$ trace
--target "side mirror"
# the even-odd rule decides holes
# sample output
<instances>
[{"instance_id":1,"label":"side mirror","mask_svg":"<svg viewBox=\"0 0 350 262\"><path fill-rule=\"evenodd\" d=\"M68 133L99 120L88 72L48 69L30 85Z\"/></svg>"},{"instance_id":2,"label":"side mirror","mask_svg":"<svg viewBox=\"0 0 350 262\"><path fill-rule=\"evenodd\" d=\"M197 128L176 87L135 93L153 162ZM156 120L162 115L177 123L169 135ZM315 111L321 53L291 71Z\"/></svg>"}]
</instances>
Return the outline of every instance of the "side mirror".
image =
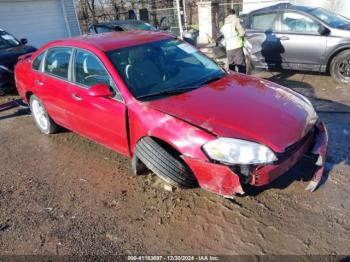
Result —
<instances>
[{"instance_id":1,"label":"side mirror","mask_svg":"<svg viewBox=\"0 0 350 262\"><path fill-rule=\"evenodd\" d=\"M320 26L320 27L319 31L320 35L327 36L329 35L331 31L327 28L323 26Z\"/></svg>"},{"instance_id":2,"label":"side mirror","mask_svg":"<svg viewBox=\"0 0 350 262\"><path fill-rule=\"evenodd\" d=\"M113 95L113 94L110 90L109 86L106 86L108 85L102 83L98 83L91 86L88 90L88 94L93 97L112 97Z\"/></svg>"},{"instance_id":3,"label":"side mirror","mask_svg":"<svg viewBox=\"0 0 350 262\"><path fill-rule=\"evenodd\" d=\"M20 42L24 45L28 43L28 40L24 38L19 40L21 41Z\"/></svg>"}]
</instances>

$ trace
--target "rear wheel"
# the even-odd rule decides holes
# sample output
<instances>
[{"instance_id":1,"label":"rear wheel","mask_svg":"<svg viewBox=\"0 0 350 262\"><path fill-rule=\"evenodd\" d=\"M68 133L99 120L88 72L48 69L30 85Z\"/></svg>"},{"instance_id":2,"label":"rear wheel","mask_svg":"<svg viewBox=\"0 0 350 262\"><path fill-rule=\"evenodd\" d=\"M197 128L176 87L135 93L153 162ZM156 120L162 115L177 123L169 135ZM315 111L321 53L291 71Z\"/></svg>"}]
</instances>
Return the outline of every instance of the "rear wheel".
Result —
<instances>
[{"instance_id":1,"label":"rear wheel","mask_svg":"<svg viewBox=\"0 0 350 262\"><path fill-rule=\"evenodd\" d=\"M58 125L54 123L54 122L48 114L45 108L39 99L34 95L33 94L30 98L30 108L34 119L36 124L41 132L45 134L52 134L58 131L59 127Z\"/></svg>"},{"instance_id":2,"label":"rear wheel","mask_svg":"<svg viewBox=\"0 0 350 262\"><path fill-rule=\"evenodd\" d=\"M330 67L330 71L331 75L337 82L342 83L350 83L350 50L345 50L334 57L331 63Z\"/></svg>"},{"instance_id":3,"label":"rear wheel","mask_svg":"<svg viewBox=\"0 0 350 262\"><path fill-rule=\"evenodd\" d=\"M2 96L6 94L6 90L5 86L1 86L0 84L0 96Z\"/></svg>"},{"instance_id":4,"label":"rear wheel","mask_svg":"<svg viewBox=\"0 0 350 262\"><path fill-rule=\"evenodd\" d=\"M168 146L161 142L149 137L145 137L139 141L135 150L135 157L144 164L147 168L153 172L162 179L168 183L174 186L187 187L192 187L196 184L196 180L192 172L180 157L177 152ZM133 170L133 173L137 173L138 170ZM134 169L135 165L131 166Z\"/></svg>"}]
</instances>

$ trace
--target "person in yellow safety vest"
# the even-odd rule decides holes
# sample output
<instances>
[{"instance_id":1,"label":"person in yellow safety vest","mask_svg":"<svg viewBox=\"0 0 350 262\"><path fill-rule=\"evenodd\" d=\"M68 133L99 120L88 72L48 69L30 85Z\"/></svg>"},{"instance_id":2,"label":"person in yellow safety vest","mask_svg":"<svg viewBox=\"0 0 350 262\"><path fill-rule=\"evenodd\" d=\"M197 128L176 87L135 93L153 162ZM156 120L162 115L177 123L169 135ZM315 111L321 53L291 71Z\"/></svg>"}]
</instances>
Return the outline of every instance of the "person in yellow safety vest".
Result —
<instances>
[{"instance_id":1,"label":"person in yellow safety vest","mask_svg":"<svg viewBox=\"0 0 350 262\"><path fill-rule=\"evenodd\" d=\"M225 39L228 64L229 69L242 73L246 73L246 66L244 52L243 53L244 39L245 31L241 24L239 19L236 15L236 11L233 9L229 9L229 15L226 17L224 26L220 30Z\"/></svg>"}]
</instances>

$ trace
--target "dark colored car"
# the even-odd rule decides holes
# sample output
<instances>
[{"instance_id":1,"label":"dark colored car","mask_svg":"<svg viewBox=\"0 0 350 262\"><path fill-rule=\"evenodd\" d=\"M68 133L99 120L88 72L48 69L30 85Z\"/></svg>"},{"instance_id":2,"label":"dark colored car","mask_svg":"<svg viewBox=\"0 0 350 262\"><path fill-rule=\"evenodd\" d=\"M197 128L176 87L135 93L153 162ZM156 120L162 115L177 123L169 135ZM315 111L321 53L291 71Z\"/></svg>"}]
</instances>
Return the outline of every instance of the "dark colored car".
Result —
<instances>
[{"instance_id":1,"label":"dark colored car","mask_svg":"<svg viewBox=\"0 0 350 262\"><path fill-rule=\"evenodd\" d=\"M19 40L4 30L0 29L0 96L16 88L14 86L14 81L13 74L14 66L17 62L19 56L32 52L36 51L36 48L26 45L28 40L24 39Z\"/></svg>"},{"instance_id":2,"label":"dark colored car","mask_svg":"<svg viewBox=\"0 0 350 262\"><path fill-rule=\"evenodd\" d=\"M89 27L88 32L90 34L97 34L109 32L131 31L133 30L156 31L165 31L171 34L169 21L166 16L160 20L160 24L157 28L150 24L146 22L139 20L134 20L130 19L126 20L117 20L109 22L94 24ZM195 46L197 45L197 41L198 31L193 29L184 31L183 40Z\"/></svg>"},{"instance_id":3,"label":"dark colored car","mask_svg":"<svg viewBox=\"0 0 350 262\"><path fill-rule=\"evenodd\" d=\"M139 20L134 20L130 19L128 20L117 20L109 22L94 24L89 27L88 32L91 34L96 34L109 32L120 31L142 30L151 31L157 31L157 28L146 22Z\"/></svg>"},{"instance_id":4,"label":"dark colored car","mask_svg":"<svg viewBox=\"0 0 350 262\"><path fill-rule=\"evenodd\" d=\"M326 156L328 140L327 131L308 100L296 92L265 80L224 70L193 46L163 32L132 31L134 32L107 33L100 36L92 35L52 42L46 45L34 54L21 58L15 69L17 88L21 98L30 105L33 117L40 131L46 134L54 133L60 125L132 158L132 169L135 175L148 168L170 184L187 187L198 184L203 188L226 197L232 197L236 194L243 194L248 186L263 186L283 175L306 154L313 156L318 168L308 189L313 191L321 180Z\"/></svg>"},{"instance_id":5,"label":"dark colored car","mask_svg":"<svg viewBox=\"0 0 350 262\"><path fill-rule=\"evenodd\" d=\"M241 17L244 21L246 32L245 43L246 49L253 65L258 68L299 70L323 72L329 72L336 81L343 83L350 83L350 20L332 12L321 8L299 6L288 4L279 4L254 11Z\"/></svg>"}]
</instances>

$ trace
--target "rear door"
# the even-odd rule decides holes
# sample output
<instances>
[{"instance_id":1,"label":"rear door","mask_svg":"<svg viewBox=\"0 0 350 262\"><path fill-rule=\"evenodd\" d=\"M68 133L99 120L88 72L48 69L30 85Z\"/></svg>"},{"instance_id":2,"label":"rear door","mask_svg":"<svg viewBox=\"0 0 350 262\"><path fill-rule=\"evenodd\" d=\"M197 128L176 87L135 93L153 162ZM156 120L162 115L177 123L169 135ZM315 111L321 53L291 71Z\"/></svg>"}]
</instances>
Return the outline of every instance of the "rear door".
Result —
<instances>
[{"instance_id":1,"label":"rear door","mask_svg":"<svg viewBox=\"0 0 350 262\"><path fill-rule=\"evenodd\" d=\"M245 47L252 62L256 67L267 67L272 64L280 63L281 59L280 54L282 50L279 42L275 34L277 27L278 17L279 13L276 11L272 11L268 12L258 13L253 13L249 18L247 22L247 26L245 40Z\"/></svg>"},{"instance_id":2,"label":"rear door","mask_svg":"<svg viewBox=\"0 0 350 262\"><path fill-rule=\"evenodd\" d=\"M73 82L69 87L69 94L67 111L69 124L73 130L95 141L126 155L129 155L127 133L126 107L119 91L108 71L101 60L95 55L89 51L82 49L77 49L74 56L73 75ZM105 97L93 97L88 94L88 91L91 86L98 83L103 83L109 86L115 96L109 98Z\"/></svg>"},{"instance_id":3,"label":"rear door","mask_svg":"<svg viewBox=\"0 0 350 262\"><path fill-rule=\"evenodd\" d=\"M68 98L69 73L71 56L72 54L72 48L66 47L56 47L47 49L42 66L40 62L43 57L44 53L38 56L36 60L33 61L33 72L35 89L35 93L42 102L50 116L59 124L67 127L66 109Z\"/></svg>"},{"instance_id":4,"label":"rear door","mask_svg":"<svg viewBox=\"0 0 350 262\"><path fill-rule=\"evenodd\" d=\"M283 64L283 68L299 69L306 70L319 70L321 65L324 60L327 43L327 37L321 34L323 26L306 14L304 13L293 11L285 11L281 13L279 31L275 34L282 48L281 56Z\"/></svg>"}]
</instances>

